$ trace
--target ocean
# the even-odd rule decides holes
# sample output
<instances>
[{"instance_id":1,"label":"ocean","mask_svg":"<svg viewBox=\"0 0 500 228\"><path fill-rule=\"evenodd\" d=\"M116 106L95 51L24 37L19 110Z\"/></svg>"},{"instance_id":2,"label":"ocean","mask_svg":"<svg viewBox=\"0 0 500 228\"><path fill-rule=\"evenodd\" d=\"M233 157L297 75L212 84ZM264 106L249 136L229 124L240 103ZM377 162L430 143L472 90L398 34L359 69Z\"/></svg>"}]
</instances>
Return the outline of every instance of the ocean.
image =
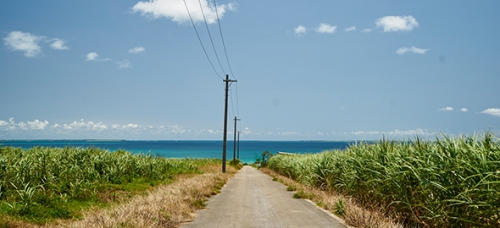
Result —
<instances>
[{"instance_id":1,"label":"ocean","mask_svg":"<svg viewBox=\"0 0 500 228\"><path fill-rule=\"evenodd\" d=\"M0 140L0 147L9 146L27 149L38 146L47 147L95 147L111 151L115 151L120 149L134 153L141 153L170 158L222 158L222 141L175 141L171 140L161 141L149 141L115 140L106 141L96 140ZM326 150L337 149L343 150L355 142L339 141L248 141L247 140L239 142L239 158L244 163L253 163L256 159L261 157L261 153L266 150L274 154L278 152L301 153L318 153ZM233 159L234 151L234 145L233 141L227 141L226 158L228 161Z\"/></svg>"}]
</instances>

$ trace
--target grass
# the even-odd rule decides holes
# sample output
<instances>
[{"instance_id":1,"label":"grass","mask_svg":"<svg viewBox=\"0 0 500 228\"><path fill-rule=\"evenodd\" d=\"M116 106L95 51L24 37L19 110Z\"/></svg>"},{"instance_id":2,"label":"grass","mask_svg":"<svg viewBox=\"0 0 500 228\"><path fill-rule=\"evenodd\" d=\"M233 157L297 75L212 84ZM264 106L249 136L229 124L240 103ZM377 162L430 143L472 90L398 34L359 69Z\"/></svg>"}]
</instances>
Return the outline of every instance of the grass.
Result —
<instances>
[{"instance_id":1,"label":"grass","mask_svg":"<svg viewBox=\"0 0 500 228\"><path fill-rule=\"evenodd\" d=\"M269 168L279 173L305 184L319 189L335 191L349 196L362 206L370 208L383 208L383 211L391 211L399 221L407 226L438 227L500 227L500 144L493 134L485 133L483 137L473 136L448 137L444 136L433 141L423 141L418 138L412 141L391 141L383 140L373 144L358 143L343 151L330 151L318 154L287 156L274 156L269 161ZM346 209L344 214L348 214L350 210Z\"/></svg>"},{"instance_id":2,"label":"grass","mask_svg":"<svg viewBox=\"0 0 500 228\"><path fill-rule=\"evenodd\" d=\"M144 194L139 194L126 201L107 208L94 208L83 213L83 218L76 220L59 219L45 226L48 227L138 227L177 227L183 223L191 221L195 210L205 207L206 200L217 191L236 173L236 169L232 166L228 166L226 173L220 173L220 164L201 167L205 173L193 175L179 175L171 184L161 184L149 190Z\"/></svg>"},{"instance_id":3,"label":"grass","mask_svg":"<svg viewBox=\"0 0 500 228\"><path fill-rule=\"evenodd\" d=\"M277 181L287 186L294 186L298 190L293 197L298 198L308 199L316 203L316 205L332 212L343 218L345 223L354 227L379 228L401 228L402 225L387 217L380 208L373 208L369 209L365 207L361 207L353 198L336 193L338 192L323 189L297 182L297 181L289 178L267 168L262 168L261 171L271 176ZM342 205L338 202L342 202Z\"/></svg>"},{"instance_id":4,"label":"grass","mask_svg":"<svg viewBox=\"0 0 500 228\"><path fill-rule=\"evenodd\" d=\"M134 197L157 187L172 182L178 175L185 175L200 174L205 172L206 167L220 165L220 161L215 159L171 159L156 157L149 155L135 155L125 151L110 152L95 148L76 148L72 147L60 148L36 147L26 150L3 146L0 150L0 211L0 225L4 226L17 221L24 221L29 223L42 224L59 219L66 219L83 218L82 210L90 208L107 208L115 204L126 202ZM211 186L209 190L219 188L221 184Z\"/></svg>"}]
</instances>

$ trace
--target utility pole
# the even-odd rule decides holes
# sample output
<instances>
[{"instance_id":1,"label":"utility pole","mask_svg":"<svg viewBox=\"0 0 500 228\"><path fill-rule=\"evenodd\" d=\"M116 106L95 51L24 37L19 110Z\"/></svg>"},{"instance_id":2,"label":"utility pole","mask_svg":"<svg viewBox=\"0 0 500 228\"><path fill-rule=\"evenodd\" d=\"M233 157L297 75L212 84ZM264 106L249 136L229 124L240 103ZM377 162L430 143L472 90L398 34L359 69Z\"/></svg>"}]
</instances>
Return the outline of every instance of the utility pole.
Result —
<instances>
[{"instance_id":1,"label":"utility pole","mask_svg":"<svg viewBox=\"0 0 500 228\"><path fill-rule=\"evenodd\" d=\"M236 115L234 118L234 138L233 145L234 143L233 150L234 148L233 155L233 162L235 165L236 161L236 143L237 121L241 119L237 119Z\"/></svg>"},{"instance_id":2,"label":"utility pole","mask_svg":"<svg viewBox=\"0 0 500 228\"><path fill-rule=\"evenodd\" d=\"M226 157L227 139L227 122L228 102L228 92L230 84L230 83L234 82L238 82L235 80L229 80L229 76L230 75L226 74L226 79L222 81L226 82L225 83L225 101L224 120L224 126L223 145L222 164L222 172L225 173L226 171Z\"/></svg>"},{"instance_id":3,"label":"utility pole","mask_svg":"<svg viewBox=\"0 0 500 228\"><path fill-rule=\"evenodd\" d=\"M238 133L237 146L237 157L239 160L240 156L240 131L236 132Z\"/></svg>"}]
</instances>

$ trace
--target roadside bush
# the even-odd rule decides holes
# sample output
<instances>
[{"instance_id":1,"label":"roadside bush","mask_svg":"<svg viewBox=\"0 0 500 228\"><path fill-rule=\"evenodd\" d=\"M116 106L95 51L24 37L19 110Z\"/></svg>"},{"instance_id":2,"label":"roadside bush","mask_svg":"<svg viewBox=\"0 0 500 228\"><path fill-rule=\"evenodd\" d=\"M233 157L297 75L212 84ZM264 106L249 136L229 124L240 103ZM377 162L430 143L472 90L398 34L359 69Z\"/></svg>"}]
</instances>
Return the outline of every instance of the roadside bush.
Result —
<instances>
[{"instance_id":1,"label":"roadside bush","mask_svg":"<svg viewBox=\"0 0 500 228\"><path fill-rule=\"evenodd\" d=\"M373 144L359 143L350 147L344 151L335 150L316 154L285 156L274 156L269 161L269 167L275 171L304 183L324 189L331 189L354 197L365 205L384 205L392 211L403 215L404 223L411 226L450 227L500 227L500 145L494 134L486 133L482 138L462 136L454 138L443 136L433 141L423 141L417 137L414 141L391 141L383 140Z\"/></svg>"}]
</instances>

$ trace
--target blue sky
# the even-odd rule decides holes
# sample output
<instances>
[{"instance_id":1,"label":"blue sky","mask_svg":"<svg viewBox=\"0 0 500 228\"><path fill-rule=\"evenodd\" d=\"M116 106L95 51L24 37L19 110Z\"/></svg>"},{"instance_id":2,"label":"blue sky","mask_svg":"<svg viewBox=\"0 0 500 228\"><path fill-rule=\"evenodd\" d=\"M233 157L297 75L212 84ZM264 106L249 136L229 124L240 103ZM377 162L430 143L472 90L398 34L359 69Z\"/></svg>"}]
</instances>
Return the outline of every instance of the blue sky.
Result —
<instances>
[{"instance_id":1,"label":"blue sky","mask_svg":"<svg viewBox=\"0 0 500 228\"><path fill-rule=\"evenodd\" d=\"M243 140L337 140L393 138L432 137L436 134L474 134L489 130L500 133L500 25L500 1L278 1L233 1L217 0L217 12L212 0L185 0L208 55L217 73L212 68L196 35L182 0L160 0L154 1L122 0L97 1L35 0L25 1L3 0L0 4L0 139L149 139L153 140L222 139L224 98L224 84L222 78L226 73L238 81L230 86L229 119L240 118L238 125ZM225 53L217 21L218 13L225 45ZM200 3L215 47L210 42ZM219 57L223 69L219 66L214 49ZM232 135L232 120L227 131Z\"/></svg>"}]
</instances>

